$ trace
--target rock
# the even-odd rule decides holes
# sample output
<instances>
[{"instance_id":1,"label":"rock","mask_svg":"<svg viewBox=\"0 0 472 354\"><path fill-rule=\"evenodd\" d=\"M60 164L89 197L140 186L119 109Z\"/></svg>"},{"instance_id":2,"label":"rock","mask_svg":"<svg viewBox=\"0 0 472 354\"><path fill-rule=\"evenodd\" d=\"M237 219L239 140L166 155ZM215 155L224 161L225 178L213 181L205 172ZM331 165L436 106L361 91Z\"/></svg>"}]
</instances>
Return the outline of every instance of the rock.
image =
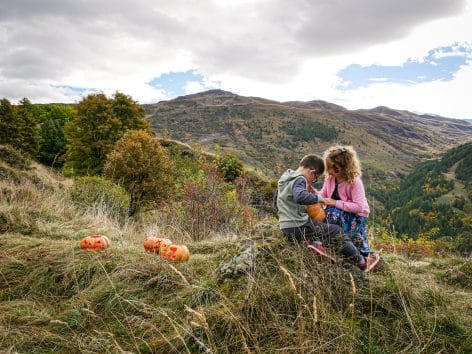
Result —
<instances>
[{"instance_id":1,"label":"rock","mask_svg":"<svg viewBox=\"0 0 472 354\"><path fill-rule=\"evenodd\" d=\"M250 237L240 240L237 245L240 251L228 261L221 264L217 270L221 279L230 278L234 278L247 273L254 269L255 265L267 252L270 248L279 243L285 243L285 238L280 230L276 221L273 222L269 221L256 224L251 231Z\"/></svg>"},{"instance_id":2,"label":"rock","mask_svg":"<svg viewBox=\"0 0 472 354\"><path fill-rule=\"evenodd\" d=\"M218 272L221 279L229 278L233 278L246 273L253 269L256 258L260 253L255 246L251 246L246 249L240 253L236 255L229 261L223 264L218 268Z\"/></svg>"}]
</instances>

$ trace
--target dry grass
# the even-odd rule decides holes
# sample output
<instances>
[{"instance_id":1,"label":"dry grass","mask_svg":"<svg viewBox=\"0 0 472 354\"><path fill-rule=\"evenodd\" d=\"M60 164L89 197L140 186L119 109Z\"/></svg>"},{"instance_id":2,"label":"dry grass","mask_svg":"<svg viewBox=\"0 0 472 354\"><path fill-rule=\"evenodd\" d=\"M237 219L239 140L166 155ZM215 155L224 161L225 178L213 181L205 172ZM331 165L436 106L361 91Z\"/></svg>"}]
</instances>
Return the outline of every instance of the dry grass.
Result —
<instances>
[{"instance_id":1,"label":"dry grass","mask_svg":"<svg viewBox=\"0 0 472 354\"><path fill-rule=\"evenodd\" d=\"M0 351L27 353L120 353L294 353L333 352L337 353L436 352L460 353L470 351L472 316L470 291L459 282L451 282L448 271L458 265L459 259L447 258L414 263L400 254L387 254L381 267L367 279L348 264L329 265L307 253L302 247L279 240L259 246L260 253L250 271L235 279L220 279L216 270L221 263L230 259L237 250L235 244L244 234L213 235L208 239L193 243L178 222L163 209L119 222L106 209L98 207L85 211L75 207L68 195L69 181L47 171L32 172L18 180L6 179L0 180L0 241ZM141 239L150 234L163 235L188 244L191 254L190 262L171 264L143 251ZM78 239L90 233L104 233L112 239L112 246L104 252L86 252L79 248Z\"/></svg>"}]
</instances>

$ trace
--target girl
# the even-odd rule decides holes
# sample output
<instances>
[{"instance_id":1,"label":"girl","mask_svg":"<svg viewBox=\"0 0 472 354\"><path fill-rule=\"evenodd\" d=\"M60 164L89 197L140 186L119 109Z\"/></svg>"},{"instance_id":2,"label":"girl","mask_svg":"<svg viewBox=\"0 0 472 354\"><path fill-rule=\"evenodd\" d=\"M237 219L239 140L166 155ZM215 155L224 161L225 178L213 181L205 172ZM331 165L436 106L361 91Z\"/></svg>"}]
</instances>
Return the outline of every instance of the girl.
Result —
<instances>
[{"instance_id":1,"label":"girl","mask_svg":"<svg viewBox=\"0 0 472 354\"><path fill-rule=\"evenodd\" d=\"M350 146L334 146L325 151L324 155L324 159L326 163L328 176L325 178L323 186L320 192L327 207L326 212L327 221L332 224L336 224L342 227L345 234L349 236L362 255L367 258L371 252L368 242L366 227L370 210L365 194L365 190L361 177L362 174L360 164L356 151Z\"/></svg>"}]
</instances>

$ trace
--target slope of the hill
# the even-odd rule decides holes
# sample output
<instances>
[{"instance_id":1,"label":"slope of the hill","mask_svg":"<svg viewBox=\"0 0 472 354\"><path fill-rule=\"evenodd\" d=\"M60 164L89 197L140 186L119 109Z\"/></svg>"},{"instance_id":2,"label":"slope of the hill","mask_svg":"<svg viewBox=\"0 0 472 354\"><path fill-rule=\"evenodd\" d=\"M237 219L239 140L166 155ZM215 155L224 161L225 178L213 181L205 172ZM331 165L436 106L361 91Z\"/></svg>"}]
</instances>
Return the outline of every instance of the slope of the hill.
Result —
<instances>
[{"instance_id":1,"label":"slope of the hill","mask_svg":"<svg viewBox=\"0 0 472 354\"><path fill-rule=\"evenodd\" d=\"M383 202L392 224L400 235L407 234L416 238L422 235L435 239L441 238L454 240L460 250L464 252L472 252L472 246L472 143L467 143L449 150L439 159L430 160L419 165L401 181L398 188L391 188L384 193L376 194L377 199Z\"/></svg>"},{"instance_id":2,"label":"slope of the hill","mask_svg":"<svg viewBox=\"0 0 472 354\"><path fill-rule=\"evenodd\" d=\"M11 149L3 149L0 163L0 351L15 353L222 353L325 352L345 353L362 352L381 353L385 352L462 353L471 351L472 301L471 285L472 269L470 261L450 256L441 258L412 260L395 253L385 254L383 263L367 278L355 268L338 260L338 265L327 264L309 254L303 247L287 243L271 219L254 227L251 233L220 235L196 242L185 239L192 255L188 263L170 263L142 250L142 242L145 235L156 230L178 231L179 225L153 215L117 222L100 208L83 210L71 201L69 190L73 182L29 161ZM112 241L111 248L96 252L82 251L79 246L80 237L93 233L106 234Z\"/></svg>"},{"instance_id":3,"label":"slope of the hill","mask_svg":"<svg viewBox=\"0 0 472 354\"><path fill-rule=\"evenodd\" d=\"M472 124L464 121L429 115L419 115L409 112L380 107L369 110L360 110L350 111L340 106L321 101L301 102L277 102L260 98L239 96L229 92L214 90L145 106L147 115L158 134L166 134L175 139L194 145L198 144L210 151L217 144L225 151L233 152L249 165L256 167L269 175L277 175L288 166L294 166L302 155L315 152L319 154L329 146L337 143L353 145L359 153L366 169L372 172L386 171L387 175L409 170L413 164L423 159L433 157L454 146L472 140Z\"/></svg>"}]
</instances>

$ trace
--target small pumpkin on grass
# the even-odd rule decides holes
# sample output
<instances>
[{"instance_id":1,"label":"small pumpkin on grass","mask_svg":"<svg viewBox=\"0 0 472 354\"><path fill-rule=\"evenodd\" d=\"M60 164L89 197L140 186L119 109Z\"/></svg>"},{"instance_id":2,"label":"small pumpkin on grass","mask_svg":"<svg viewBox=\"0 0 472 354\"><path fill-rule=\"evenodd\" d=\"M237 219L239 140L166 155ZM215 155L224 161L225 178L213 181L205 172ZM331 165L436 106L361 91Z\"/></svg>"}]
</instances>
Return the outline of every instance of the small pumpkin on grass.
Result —
<instances>
[{"instance_id":1,"label":"small pumpkin on grass","mask_svg":"<svg viewBox=\"0 0 472 354\"><path fill-rule=\"evenodd\" d=\"M307 212L310 218L316 221L322 222L321 221L325 220L326 216L325 212L321 204L319 203L315 204L312 204L307 206Z\"/></svg>"},{"instance_id":2,"label":"small pumpkin on grass","mask_svg":"<svg viewBox=\"0 0 472 354\"><path fill-rule=\"evenodd\" d=\"M111 244L109 238L103 235L91 235L84 238L80 241L80 246L82 249L89 250L97 251L98 250L102 250L108 248Z\"/></svg>"},{"instance_id":3,"label":"small pumpkin on grass","mask_svg":"<svg viewBox=\"0 0 472 354\"><path fill-rule=\"evenodd\" d=\"M147 252L159 253L162 242L172 243L171 240L165 238L153 236L148 236L150 237L146 237L143 244L144 248Z\"/></svg>"},{"instance_id":4,"label":"small pumpkin on grass","mask_svg":"<svg viewBox=\"0 0 472 354\"><path fill-rule=\"evenodd\" d=\"M188 260L190 255L189 256L189 251L187 247L185 245L169 244L164 243L161 245L160 254L161 258L173 261L181 261L183 262Z\"/></svg>"}]
</instances>

